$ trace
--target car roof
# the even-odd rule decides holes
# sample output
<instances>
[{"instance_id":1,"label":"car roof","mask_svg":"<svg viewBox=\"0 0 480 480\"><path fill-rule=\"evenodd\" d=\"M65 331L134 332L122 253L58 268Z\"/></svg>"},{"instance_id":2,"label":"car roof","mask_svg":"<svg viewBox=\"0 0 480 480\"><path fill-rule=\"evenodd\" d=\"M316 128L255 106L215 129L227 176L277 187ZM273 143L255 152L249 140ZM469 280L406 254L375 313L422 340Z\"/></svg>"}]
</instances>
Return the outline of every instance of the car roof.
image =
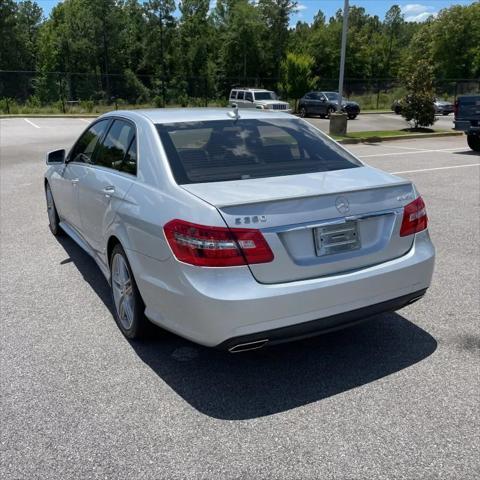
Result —
<instances>
[{"instance_id":1,"label":"car roof","mask_svg":"<svg viewBox=\"0 0 480 480\"><path fill-rule=\"evenodd\" d=\"M146 118L155 124L176 123L195 121L227 120L232 119L231 114L234 108L159 108L155 109L147 109L125 110L113 111L103 115L103 118L119 116L132 120L139 119L139 117ZM276 111L267 112L257 109L240 109L239 114L240 118L247 119L291 118L297 117L281 111Z\"/></svg>"},{"instance_id":2,"label":"car roof","mask_svg":"<svg viewBox=\"0 0 480 480\"><path fill-rule=\"evenodd\" d=\"M240 90L244 91L259 92L272 92L272 90L262 89L258 88L240 87L236 87L231 89L232 90L240 91Z\"/></svg>"}]
</instances>

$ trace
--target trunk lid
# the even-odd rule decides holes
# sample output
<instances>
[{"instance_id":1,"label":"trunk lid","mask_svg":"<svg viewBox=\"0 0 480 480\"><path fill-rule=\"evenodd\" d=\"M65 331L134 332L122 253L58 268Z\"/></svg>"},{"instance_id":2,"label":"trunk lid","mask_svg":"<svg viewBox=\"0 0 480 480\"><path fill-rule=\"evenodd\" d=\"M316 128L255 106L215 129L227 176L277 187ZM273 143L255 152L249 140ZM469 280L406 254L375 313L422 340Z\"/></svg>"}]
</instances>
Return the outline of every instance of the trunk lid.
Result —
<instances>
[{"instance_id":1,"label":"trunk lid","mask_svg":"<svg viewBox=\"0 0 480 480\"><path fill-rule=\"evenodd\" d=\"M415 192L410 182L370 167L364 167L308 174L235 181L182 185L184 189L216 207L229 227L259 228L275 254L271 263L249 265L256 281L269 284L309 279L367 267L396 258L406 253L412 246L414 236L400 237L399 233L403 215L403 206L415 199Z\"/></svg>"}]
</instances>

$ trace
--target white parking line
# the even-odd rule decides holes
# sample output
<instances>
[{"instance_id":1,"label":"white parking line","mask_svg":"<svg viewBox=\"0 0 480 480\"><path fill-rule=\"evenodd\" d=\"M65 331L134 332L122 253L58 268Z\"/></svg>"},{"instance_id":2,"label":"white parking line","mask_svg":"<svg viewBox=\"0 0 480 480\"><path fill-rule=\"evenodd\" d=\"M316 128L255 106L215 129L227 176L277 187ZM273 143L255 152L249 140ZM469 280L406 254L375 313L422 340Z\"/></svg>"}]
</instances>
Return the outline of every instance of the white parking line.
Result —
<instances>
[{"instance_id":1,"label":"white parking line","mask_svg":"<svg viewBox=\"0 0 480 480\"><path fill-rule=\"evenodd\" d=\"M394 145L388 145L389 146L386 148L391 148L403 150L411 150L418 151L422 150L423 151L427 150L428 151L430 149L424 149L417 147L409 147Z\"/></svg>"},{"instance_id":2,"label":"white parking line","mask_svg":"<svg viewBox=\"0 0 480 480\"><path fill-rule=\"evenodd\" d=\"M87 119L80 118L79 120L86 123L91 123L91 120L87 120Z\"/></svg>"},{"instance_id":3,"label":"white parking line","mask_svg":"<svg viewBox=\"0 0 480 480\"><path fill-rule=\"evenodd\" d=\"M396 174L400 174L413 173L424 172L440 170L444 170L469 167L480 166L480 162L476 164L471 164L459 165L443 167L430 168L424 169L413 170L401 171L391 172L389 173Z\"/></svg>"},{"instance_id":4,"label":"white parking line","mask_svg":"<svg viewBox=\"0 0 480 480\"><path fill-rule=\"evenodd\" d=\"M457 148L452 148L450 149L438 149L422 150L412 151L383 153L379 154L365 155L357 155L361 158L368 158L386 156L397 156L417 154L432 153L439 153L443 152L450 153L457 151L462 151L465 149Z\"/></svg>"},{"instance_id":5,"label":"white parking line","mask_svg":"<svg viewBox=\"0 0 480 480\"><path fill-rule=\"evenodd\" d=\"M34 127L38 129L42 128L31 121L25 118L24 119L25 121Z\"/></svg>"}]
</instances>

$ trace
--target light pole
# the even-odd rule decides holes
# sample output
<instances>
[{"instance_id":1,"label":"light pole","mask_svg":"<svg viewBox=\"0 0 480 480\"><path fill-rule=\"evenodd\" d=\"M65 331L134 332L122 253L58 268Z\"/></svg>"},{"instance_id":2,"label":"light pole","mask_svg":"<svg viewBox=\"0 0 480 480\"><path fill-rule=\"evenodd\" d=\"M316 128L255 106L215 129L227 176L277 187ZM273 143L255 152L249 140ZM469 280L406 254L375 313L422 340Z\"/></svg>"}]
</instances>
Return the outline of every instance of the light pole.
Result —
<instances>
[{"instance_id":1,"label":"light pole","mask_svg":"<svg viewBox=\"0 0 480 480\"><path fill-rule=\"evenodd\" d=\"M329 127L330 134L345 135L347 130L347 115L342 112L343 88L344 78L345 62L348 27L349 0L344 0L342 36L341 44L340 67L339 75L338 98L338 108L337 112L330 115L330 129Z\"/></svg>"},{"instance_id":2,"label":"light pole","mask_svg":"<svg viewBox=\"0 0 480 480\"><path fill-rule=\"evenodd\" d=\"M339 76L339 110L341 113L342 97L343 93L344 75L345 65L346 47L348 31L348 26L349 4L349 0L344 0L343 21L341 47L340 69Z\"/></svg>"}]
</instances>

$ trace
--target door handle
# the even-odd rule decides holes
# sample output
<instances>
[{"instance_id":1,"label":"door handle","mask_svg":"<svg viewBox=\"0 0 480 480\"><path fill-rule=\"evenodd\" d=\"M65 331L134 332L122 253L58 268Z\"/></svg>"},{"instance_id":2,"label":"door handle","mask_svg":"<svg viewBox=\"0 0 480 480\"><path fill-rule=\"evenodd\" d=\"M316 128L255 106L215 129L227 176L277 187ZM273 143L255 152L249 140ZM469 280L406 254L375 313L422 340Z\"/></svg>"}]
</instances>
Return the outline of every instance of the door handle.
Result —
<instances>
[{"instance_id":1,"label":"door handle","mask_svg":"<svg viewBox=\"0 0 480 480\"><path fill-rule=\"evenodd\" d=\"M115 194L115 187L113 186L107 186L103 188L103 191L105 195L105 197L110 198L110 197L114 192Z\"/></svg>"}]
</instances>

